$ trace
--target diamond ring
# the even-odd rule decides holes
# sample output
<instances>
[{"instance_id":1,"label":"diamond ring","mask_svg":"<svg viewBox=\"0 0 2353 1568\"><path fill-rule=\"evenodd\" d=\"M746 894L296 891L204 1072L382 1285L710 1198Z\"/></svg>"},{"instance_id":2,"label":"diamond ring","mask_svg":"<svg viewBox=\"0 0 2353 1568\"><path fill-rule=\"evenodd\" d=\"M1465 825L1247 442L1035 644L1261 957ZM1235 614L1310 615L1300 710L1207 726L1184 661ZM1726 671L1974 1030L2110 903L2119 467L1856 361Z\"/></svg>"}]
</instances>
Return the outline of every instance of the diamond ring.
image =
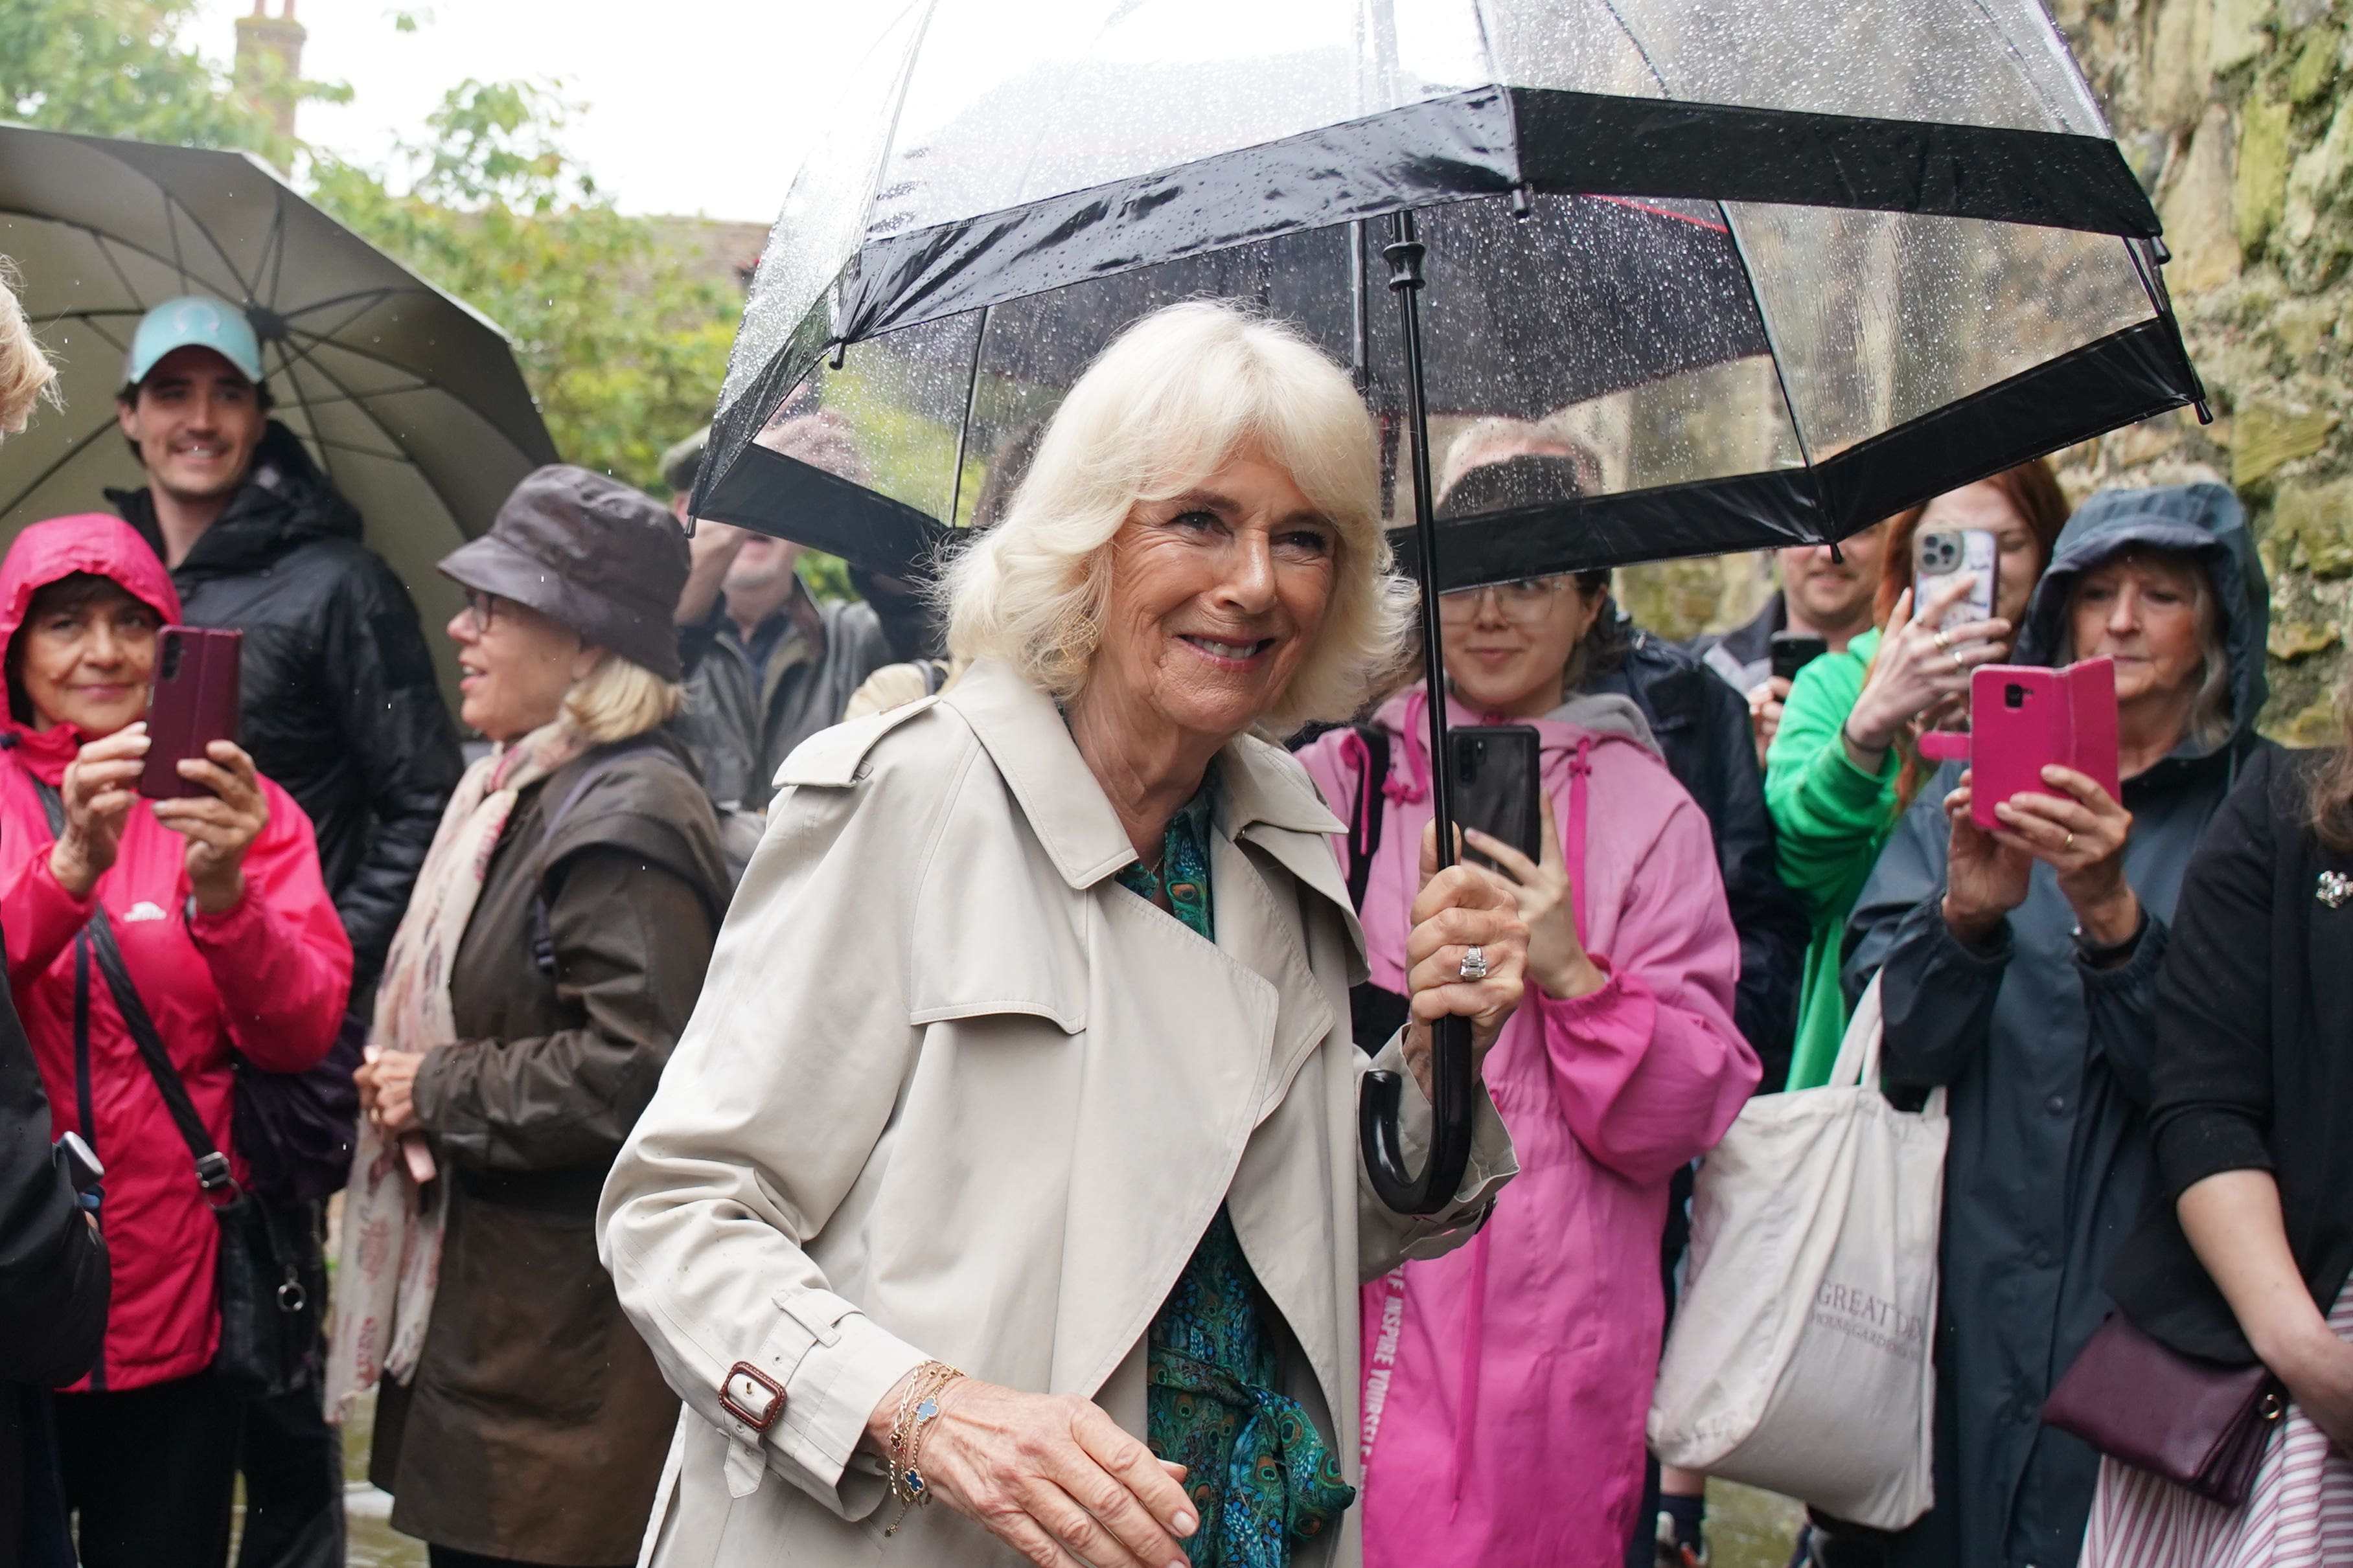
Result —
<instances>
[{"instance_id":1,"label":"diamond ring","mask_svg":"<svg viewBox=\"0 0 2353 1568\"><path fill-rule=\"evenodd\" d=\"M1459 966L1459 978L1465 982L1474 982L1487 978L1489 968L1482 945L1471 945L1466 948Z\"/></svg>"}]
</instances>

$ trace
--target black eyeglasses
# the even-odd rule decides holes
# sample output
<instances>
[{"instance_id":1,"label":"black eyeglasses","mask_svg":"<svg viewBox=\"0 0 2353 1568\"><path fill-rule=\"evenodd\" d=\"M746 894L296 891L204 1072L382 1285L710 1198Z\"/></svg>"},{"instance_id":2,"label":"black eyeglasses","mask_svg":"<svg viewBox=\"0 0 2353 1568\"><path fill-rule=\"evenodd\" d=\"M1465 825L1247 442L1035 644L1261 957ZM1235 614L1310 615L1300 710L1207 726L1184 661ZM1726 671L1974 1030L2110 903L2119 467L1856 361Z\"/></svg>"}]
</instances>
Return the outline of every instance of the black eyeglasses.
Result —
<instances>
[{"instance_id":1,"label":"black eyeglasses","mask_svg":"<svg viewBox=\"0 0 2353 1568\"><path fill-rule=\"evenodd\" d=\"M485 634L491 626L499 599L497 595L480 590L468 589L466 595L466 609L477 636Z\"/></svg>"}]
</instances>

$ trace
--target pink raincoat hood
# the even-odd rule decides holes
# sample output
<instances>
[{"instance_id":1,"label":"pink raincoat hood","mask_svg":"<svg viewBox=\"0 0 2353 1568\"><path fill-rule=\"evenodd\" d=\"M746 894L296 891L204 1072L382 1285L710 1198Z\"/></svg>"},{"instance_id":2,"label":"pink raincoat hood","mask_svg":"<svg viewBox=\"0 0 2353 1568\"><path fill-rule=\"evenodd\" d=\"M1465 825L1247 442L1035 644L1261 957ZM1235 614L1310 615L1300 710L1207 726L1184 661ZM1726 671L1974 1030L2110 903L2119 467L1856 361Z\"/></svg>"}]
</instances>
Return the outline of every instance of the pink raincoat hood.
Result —
<instances>
[{"instance_id":1,"label":"pink raincoat hood","mask_svg":"<svg viewBox=\"0 0 2353 1568\"><path fill-rule=\"evenodd\" d=\"M165 625L178 625L183 618L180 600L163 562L130 525L110 514L95 513L59 517L35 523L19 534L0 563L0 647L8 646L24 622L32 598L41 588L79 572L107 577L157 612Z\"/></svg>"}]
</instances>

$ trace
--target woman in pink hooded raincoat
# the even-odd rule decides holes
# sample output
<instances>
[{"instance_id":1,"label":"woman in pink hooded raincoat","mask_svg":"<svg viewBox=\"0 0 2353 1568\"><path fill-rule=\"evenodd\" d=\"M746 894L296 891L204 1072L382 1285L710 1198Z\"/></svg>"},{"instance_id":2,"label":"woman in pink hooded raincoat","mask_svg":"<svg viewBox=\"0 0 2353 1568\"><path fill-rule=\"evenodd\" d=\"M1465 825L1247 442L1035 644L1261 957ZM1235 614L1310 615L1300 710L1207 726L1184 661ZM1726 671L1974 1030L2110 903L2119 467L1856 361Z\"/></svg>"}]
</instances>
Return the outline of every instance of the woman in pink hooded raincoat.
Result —
<instances>
[{"instance_id":1,"label":"woman in pink hooded raincoat","mask_svg":"<svg viewBox=\"0 0 2353 1568\"><path fill-rule=\"evenodd\" d=\"M1659 757L1639 710L1622 697L1568 695L1612 642L1606 575L1594 580L1541 579L1444 596L1440 610L1458 724L1523 722L1540 731L1546 823L1544 863L1533 864L1481 834L1471 841L1510 869L1530 931L1528 999L1487 1058L1485 1079L1523 1167L1474 1241L1446 1257L1409 1264L1364 1289L1364 1531L1366 1568L1619 1568L1644 1487L1644 1423L1661 1347L1663 1305L1658 1261L1671 1174L1718 1140L1759 1079L1759 1063L1731 1021L1739 958L1706 820ZM1321 736L1301 758L1350 831L1342 857L1350 863L1370 839L1366 813L1385 813L1360 900L1373 986L1401 992L1407 926L1430 820L1424 687L1417 684L1383 705L1370 726L1388 740L1387 777L1366 781L1373 747L1354 729Z\"/></svg>"}]
</instances>

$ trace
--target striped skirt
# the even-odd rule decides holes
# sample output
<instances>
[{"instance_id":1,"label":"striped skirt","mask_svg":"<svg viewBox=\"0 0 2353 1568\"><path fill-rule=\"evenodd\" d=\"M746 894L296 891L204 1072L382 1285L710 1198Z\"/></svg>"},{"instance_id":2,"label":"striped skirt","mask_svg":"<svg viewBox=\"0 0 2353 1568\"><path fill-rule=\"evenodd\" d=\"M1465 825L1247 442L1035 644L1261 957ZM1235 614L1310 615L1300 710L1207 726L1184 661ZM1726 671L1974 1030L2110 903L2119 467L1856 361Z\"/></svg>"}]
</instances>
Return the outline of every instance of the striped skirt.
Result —
<instances>
[{"instance_id":1,"label":"striped skirt","mask_svg":"<svg viewBox=\"0 0 2353 1568\"><path fill-rule=\"evenodd\" d=\"M2319 1568L2353 1563L2353 1467L2299 1408L2292 1405L2270 1439L2246 1503L2229 1510L2112 1458L2104 1459L2081 1563L2082 1568ZM2348 1286L2330 1312L2329 1324L2341 1337L2353 1339L2353 1286Z\"/></svg>"}]
</instances>

